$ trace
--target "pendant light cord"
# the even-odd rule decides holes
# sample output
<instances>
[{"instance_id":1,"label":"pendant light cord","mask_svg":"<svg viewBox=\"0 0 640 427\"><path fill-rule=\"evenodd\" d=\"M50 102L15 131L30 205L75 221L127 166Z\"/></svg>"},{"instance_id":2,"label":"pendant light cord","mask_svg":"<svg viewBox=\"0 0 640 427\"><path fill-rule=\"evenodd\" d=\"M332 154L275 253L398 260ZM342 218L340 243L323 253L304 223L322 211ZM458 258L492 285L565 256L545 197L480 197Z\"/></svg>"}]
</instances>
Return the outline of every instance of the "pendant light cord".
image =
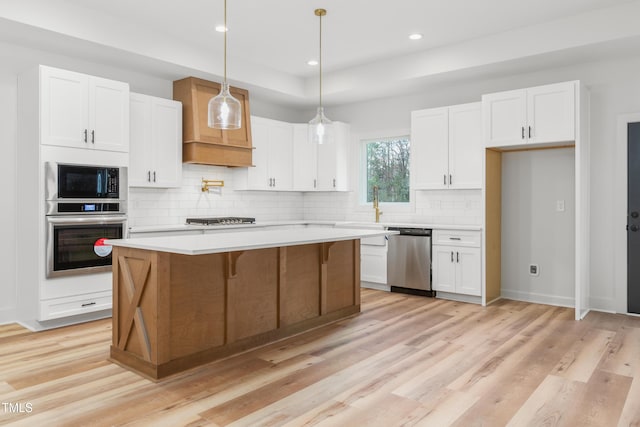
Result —
<instances>
[{"instance_id":1,"label":"pendant light cord","mask_svg":"<svg viewBox=\"0 0 640 427\"><path fill-rule=\"evenodd\" d=\"M320 72L319 81L319 104L321 108L322 106L322 14L319 15L320 20L319 31L319 74Z\"/></svg>"},{"instance_id":2,"label":"pendant light cord","mask_svg":"<svg viewBox=\"0 0 640 427\"><path fill-rule=\"evenodd\" d=\"M227 23L227 0L224 0L224 24L225 28L224 35L224 82L226 85L227 81L227 34L228 30Z\"/></svg>"}]
</instances>

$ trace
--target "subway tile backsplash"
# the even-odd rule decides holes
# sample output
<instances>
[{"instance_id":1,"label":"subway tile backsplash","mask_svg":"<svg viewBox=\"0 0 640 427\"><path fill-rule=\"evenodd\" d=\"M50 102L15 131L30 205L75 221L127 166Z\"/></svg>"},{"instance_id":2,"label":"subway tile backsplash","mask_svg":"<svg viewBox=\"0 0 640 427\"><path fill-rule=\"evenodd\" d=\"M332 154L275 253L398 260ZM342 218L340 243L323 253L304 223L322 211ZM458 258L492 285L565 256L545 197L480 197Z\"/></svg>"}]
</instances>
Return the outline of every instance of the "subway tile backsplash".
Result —
<instances>
[{"instance_id":1,"label":"subway tile backsplash","mask_svg":"<svg viewBox=\"0 0 640 427\"><path fill-rule=\"evenodd\" d=\"M371 204L359 205L357 192L320 192L316 193L251 191L233 191L233 170L229 168L184 164L182 186L174 189L131 188L129 196L129 226L182 225L187 217L208 216L243 216L254 217L260 221L316 220L373 222L374 214ZM412 205L403 210L381 205L382 211L381 221L389 223L412 223L474 225L481 225L481 190L436 190L432 191L414 191ZM202 177L209 179L220 179L225 181L225 187L213 190L204 194L200 189Z\"/></svg>"}]
</instances>

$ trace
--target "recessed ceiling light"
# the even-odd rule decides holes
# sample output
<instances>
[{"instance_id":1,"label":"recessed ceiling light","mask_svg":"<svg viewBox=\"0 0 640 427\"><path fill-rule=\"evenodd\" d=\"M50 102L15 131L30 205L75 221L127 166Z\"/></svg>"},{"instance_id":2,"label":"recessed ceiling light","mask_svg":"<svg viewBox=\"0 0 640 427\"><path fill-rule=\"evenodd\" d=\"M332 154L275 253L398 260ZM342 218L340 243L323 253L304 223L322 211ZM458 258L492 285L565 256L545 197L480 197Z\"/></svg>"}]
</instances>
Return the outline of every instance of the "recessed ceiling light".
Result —
<instances>
[{"instance_id":1,"label":"recessed ceiling light","mask_svg":"<svg viewBox=\"0 0 640 427\"><path fill-rule=\"evenodd\" d=\"M308 61L307 60L307 64L311 66L317 66L319 64L317 60L313 59L312 59Z\"/></svg>"},{"instance_id":2,"label":"recessed ceiling light","mask_svg":"<svg viewBox=\"0 0 640 427\"><path fill-rule=\"evenodd\" d=\"M419 40L423 38L423 34L417 33L412 33L414 34L410 34L409 37L410 40Z\"/></svg>"},{"instance_id":3,"label":"recessed ceiling light","mask_svg":"<svg viewBox=\"0 0 640 427\"><path fill-rule=\"evenodd\" d=\"M218 32L225 32L229 30L223 25L219 25L215 27L215 30Z\"/></svg>"}]
</instances>

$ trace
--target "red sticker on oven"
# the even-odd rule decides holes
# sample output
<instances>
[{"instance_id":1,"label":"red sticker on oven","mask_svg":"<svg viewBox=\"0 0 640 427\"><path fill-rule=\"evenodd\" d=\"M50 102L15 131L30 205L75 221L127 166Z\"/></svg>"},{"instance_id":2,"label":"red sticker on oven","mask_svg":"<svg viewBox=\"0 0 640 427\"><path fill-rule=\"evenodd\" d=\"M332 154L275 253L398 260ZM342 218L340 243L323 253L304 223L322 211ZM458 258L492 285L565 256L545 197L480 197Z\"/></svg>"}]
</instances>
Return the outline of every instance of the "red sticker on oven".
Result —
<instances>
[{"instance_id":1,"label":"red sticker on oven","mask_svg":"<svg viewBox=\"0 0 640 427\"><path fill-rule=\"evenodd\" d=\"M112 246L107 244L105 244L105 238L99 238L94 244L94 251L98 256L102 257L106 257L110 255L112 251Z\"/></svg>"}]
</instances>

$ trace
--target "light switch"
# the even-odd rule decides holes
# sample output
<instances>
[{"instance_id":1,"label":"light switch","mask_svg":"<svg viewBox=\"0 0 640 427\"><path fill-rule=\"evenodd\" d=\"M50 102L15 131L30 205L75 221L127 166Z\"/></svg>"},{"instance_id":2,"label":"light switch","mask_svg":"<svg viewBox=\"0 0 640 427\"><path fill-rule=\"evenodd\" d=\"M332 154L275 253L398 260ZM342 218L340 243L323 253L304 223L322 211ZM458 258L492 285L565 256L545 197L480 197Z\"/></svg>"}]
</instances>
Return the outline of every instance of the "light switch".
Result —
<instances>
[{"instance_id":1,"label":"light switch","mask_svg":"<svg viewBox=\"0 0 640 427\"><path fill-rule=\"evenodd\" d=\"M564 212L565 210L565 201L563 200L557 200L556 205L556 210L559 212Z\"/></svg>"}]
</instances>

